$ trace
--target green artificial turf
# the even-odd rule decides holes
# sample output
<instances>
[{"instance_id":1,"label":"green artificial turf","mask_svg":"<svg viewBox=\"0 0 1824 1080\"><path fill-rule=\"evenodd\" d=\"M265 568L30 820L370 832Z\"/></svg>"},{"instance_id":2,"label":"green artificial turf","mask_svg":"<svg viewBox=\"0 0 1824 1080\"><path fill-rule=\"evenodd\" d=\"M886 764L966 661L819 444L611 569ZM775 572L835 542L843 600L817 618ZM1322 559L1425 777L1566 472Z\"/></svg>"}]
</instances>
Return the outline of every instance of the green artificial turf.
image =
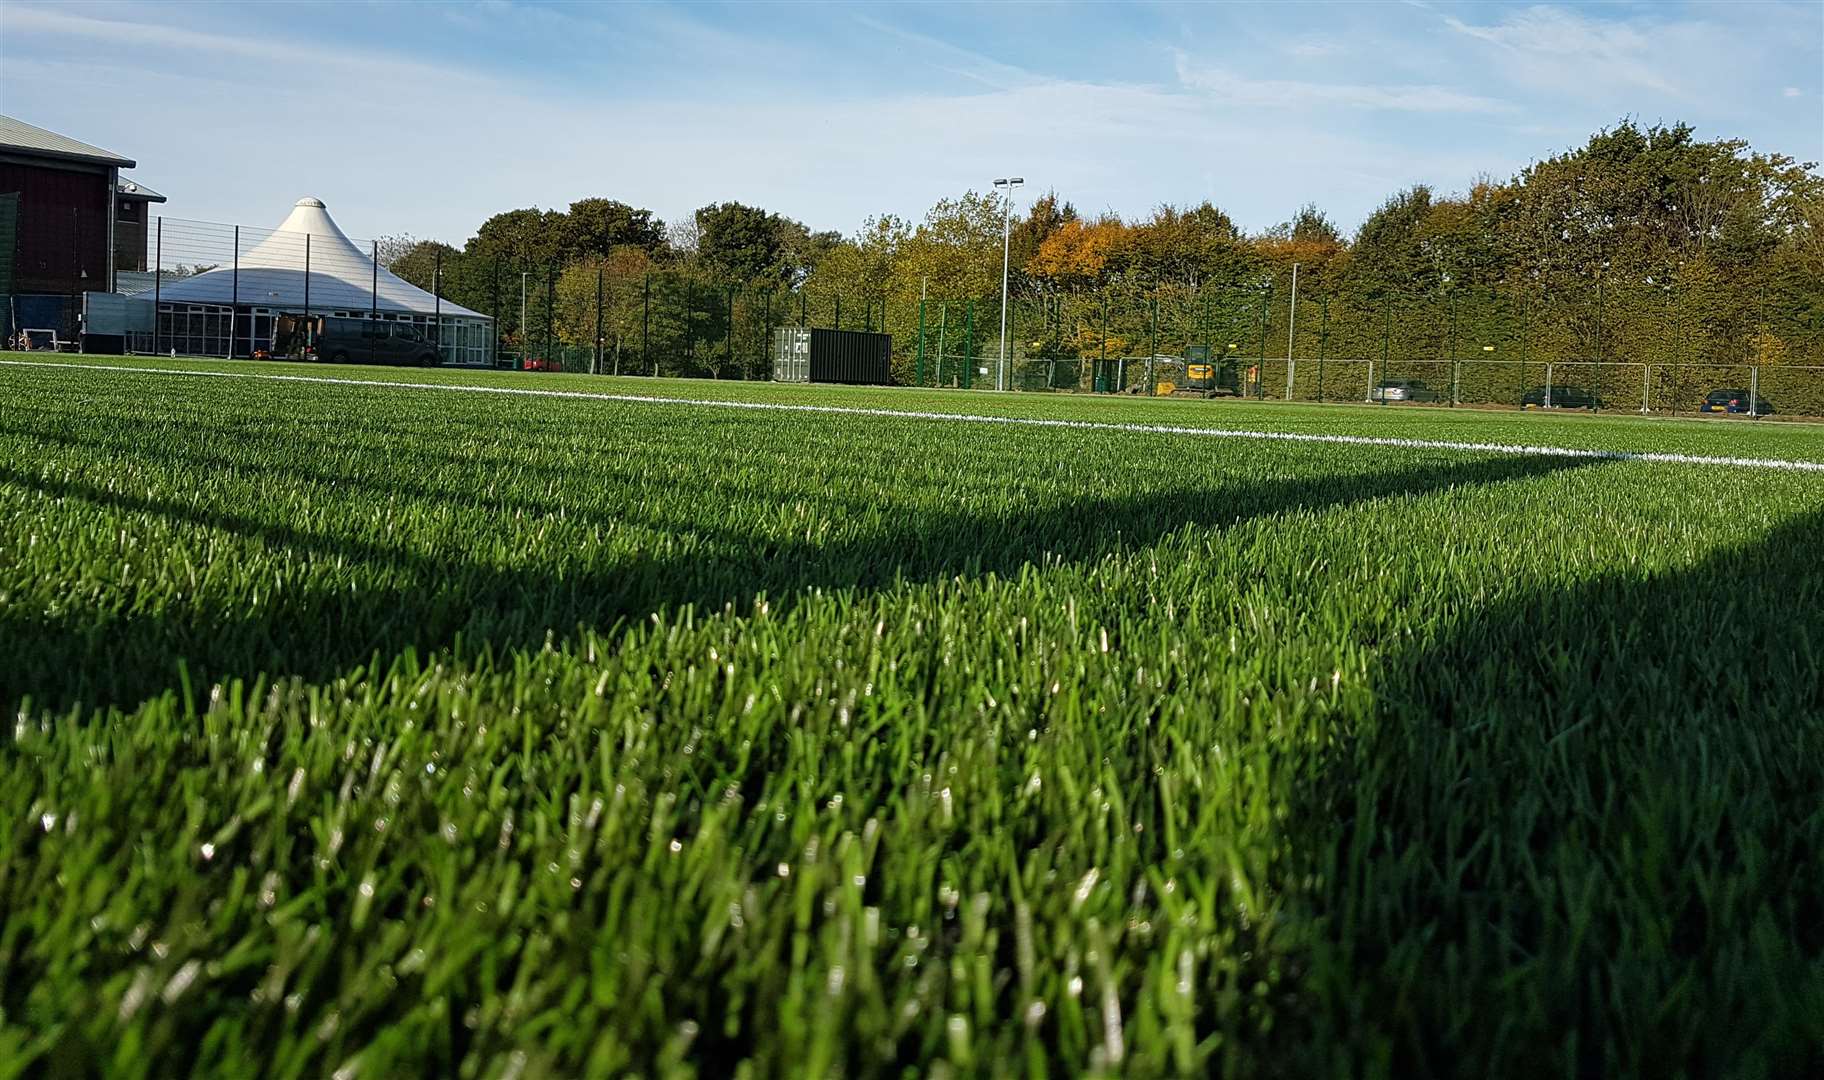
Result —
<instances>
[{"instance_id":1,"label":"green artificial turf","mask_svg":"<svg viewBox=\"0 0 1824 1080\"><path fill-rule=\"evenodd\" d=\"M1820 1065L1824 1007L1824 484L1819 473L242 379L0 365L0 704L11 724L0 754L0 1075L282 1076L1271 1074L1795 1074ZM164 367L1163 424L1824 460L1818 426L955 393L165 362Z\"/></svg>"}]
</instances>

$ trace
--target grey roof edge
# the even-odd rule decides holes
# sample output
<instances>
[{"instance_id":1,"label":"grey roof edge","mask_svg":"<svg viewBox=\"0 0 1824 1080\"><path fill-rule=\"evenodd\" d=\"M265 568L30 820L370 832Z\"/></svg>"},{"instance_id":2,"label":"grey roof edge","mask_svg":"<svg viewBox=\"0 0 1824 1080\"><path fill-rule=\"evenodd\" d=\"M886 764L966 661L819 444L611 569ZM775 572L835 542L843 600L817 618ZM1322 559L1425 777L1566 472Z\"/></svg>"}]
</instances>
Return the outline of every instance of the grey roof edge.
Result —
<instances>
[{"instance_id":1,"label":"grey roof edge","mask_svg":"<svg viewBox=\"0 0 1824 1080\"><path fill-rule=\"evenodd\" d=\"M138 181L124 177L119 177L116 186L117 195L130 199L152 202L163 203L168 201L167 197L142 183Z\"/></svg>"},{"instance_id":2,"label":"grey roof edge","mask_svg":"<svg viewBox=\"0 0 1824 1080\"><path fill-rule=\"evenodd\" d=\"M45 129L10 116L0 115L0 150L53 159L75 161L121 168L134 168L137 162L103 149Z\"/></svg>"}]
</instances>

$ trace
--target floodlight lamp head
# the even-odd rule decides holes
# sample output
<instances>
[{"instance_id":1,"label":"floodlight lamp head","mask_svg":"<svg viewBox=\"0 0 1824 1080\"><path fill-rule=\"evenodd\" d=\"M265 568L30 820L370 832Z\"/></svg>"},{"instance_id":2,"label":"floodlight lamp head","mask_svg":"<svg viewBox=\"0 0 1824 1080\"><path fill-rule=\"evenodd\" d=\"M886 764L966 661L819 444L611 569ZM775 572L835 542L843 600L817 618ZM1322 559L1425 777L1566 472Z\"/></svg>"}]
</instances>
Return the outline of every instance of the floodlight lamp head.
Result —
<instances>
[{"instance_id":1,"label":"floodlight lamp head","mask_svg":"<svg viewBox=\"0 0 1824 1080\"><path fill-rule=\"evenodd\" d=\"M1023 177L1012 177L1009 182L1011 186L1016 186L1024 183Z\"/></svg>"},{"instance_id":2,"label":"floodlight lamp head","mask_svg":"<svg viewBox=\"0 0 1824 1080\"><path fill-rule=\"evenodd\" d=\"M1008 180L1005 178L998 178L993 181L993 185L999 187L1008 184Z\"/></svg>"}]
</instances>

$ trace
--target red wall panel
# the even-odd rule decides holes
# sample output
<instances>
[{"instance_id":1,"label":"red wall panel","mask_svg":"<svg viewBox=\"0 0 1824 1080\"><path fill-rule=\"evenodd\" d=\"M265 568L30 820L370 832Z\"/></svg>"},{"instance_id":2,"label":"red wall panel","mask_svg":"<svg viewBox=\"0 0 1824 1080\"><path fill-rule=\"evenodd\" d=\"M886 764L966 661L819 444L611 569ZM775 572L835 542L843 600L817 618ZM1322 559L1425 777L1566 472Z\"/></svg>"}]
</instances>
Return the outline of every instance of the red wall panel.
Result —
<instances>
[{"instance_id":1,"label":"red wall panel","mask_svg":"<svg viewBox=\"0 0 1824 1080\"><path fill-rule=\"evenodd\" d=\"M0 160L0 192L20 193L18 241L14 269L14 290L19 293L73 294L85 290L108 290L107 224L113 195L107 171L81 171Z\"/></svg>"}]
</instances>

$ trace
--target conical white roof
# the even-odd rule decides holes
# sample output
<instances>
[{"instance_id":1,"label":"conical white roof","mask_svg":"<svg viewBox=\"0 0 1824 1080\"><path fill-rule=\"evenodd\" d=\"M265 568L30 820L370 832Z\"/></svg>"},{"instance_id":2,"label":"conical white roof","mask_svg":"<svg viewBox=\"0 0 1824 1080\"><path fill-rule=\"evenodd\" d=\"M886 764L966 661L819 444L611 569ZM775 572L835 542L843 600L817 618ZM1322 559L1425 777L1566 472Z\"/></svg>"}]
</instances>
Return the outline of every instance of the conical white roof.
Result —
<instances>
[{"instance_id":1,"label":"conical white roof","mask_svg":"<svg viewBox=\"0 0 1824 1080\"><path fill-rule=\"evenodd\" d=\"M310 196L299 200L283 223L274 232L240 253L238 295L240 304L302 312L307 301L311 312L343 310L431 315L439 311L446 315L487 318L446 299L440 302L428 292L379 267L339 229L319 199ZM170 302L229 304L237 297L234 268L230 266L160 285L160 300Z\"/></svg>"}]
</instances>

